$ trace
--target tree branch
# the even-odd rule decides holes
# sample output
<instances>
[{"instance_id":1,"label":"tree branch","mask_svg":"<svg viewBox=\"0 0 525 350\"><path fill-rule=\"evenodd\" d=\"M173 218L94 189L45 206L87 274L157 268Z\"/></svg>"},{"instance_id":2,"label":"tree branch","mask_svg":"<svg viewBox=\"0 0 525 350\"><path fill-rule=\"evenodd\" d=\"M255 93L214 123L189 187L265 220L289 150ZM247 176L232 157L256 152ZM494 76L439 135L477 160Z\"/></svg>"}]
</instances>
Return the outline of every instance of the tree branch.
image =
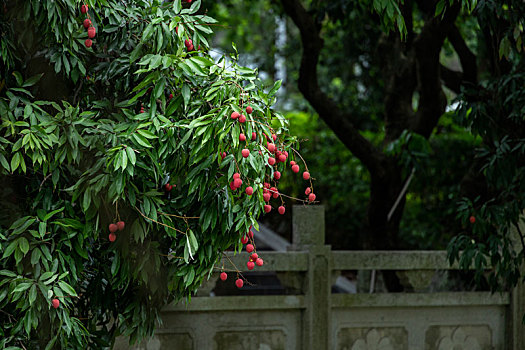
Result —
<instances>
[{"instance_id":1,"label":"tree branch","mask_svg":"<svg viewBox=\"0 0 525 350\"><path fill-rule=\"evenodd\" d=\"M441 73L441 77L446 87L453 91L454 93L459 94L461 90L461 87L463 79L463 74L460 72L452 70L449 68L441 64L440 69Z\"/></svg>"},{"instance_id":2,"label":"tree branch","mask_svg":"<svg viewBox=\"0 0 525 350\"><path fill-rule=\"evenodd\" d=\"M472 51L470 50L456 25L453 25L450 29L448 33L448 38L454 49L458 55L460 60L463 72L463 80L475 84L477 83L477 62L476 57Z\"/></svg>"},{"instance_id":3,"label":"tree branch","mask_svg":"<svg viewBox=\"0 0 525 350\"><path fill-rule=\"evenodd\" d=\"M447 7L442 18L439 17L429 16L414 43L416 57L418 81L420 95L418 111L416 117L415 131L425 137L429 137L446 107L447 101L442 88L439 57L445 39L451 27L453 26L460 9L460 4L457 0L452 5Z\"/></svg>"},{"instance_id":4,"label":"tree branch","mask_svg":"<svg viewBox=\"0 0 525 350\"><path fill-rule=\"evenodd\" d=\"M323 41L319 35L319 29L312 17L301 4L300 0L281 0L284 10L293 21L301 33L301 37L303 49L298 82L298 87L305 98L345 145L367 168L373 174L384 173L381 163L385 156L365 138L360 134L351 121L351 115L342 111L333 100L328 97L319 87L317 76L317 67L320 52L323 46Z\"/></svg>"}]
</instances>

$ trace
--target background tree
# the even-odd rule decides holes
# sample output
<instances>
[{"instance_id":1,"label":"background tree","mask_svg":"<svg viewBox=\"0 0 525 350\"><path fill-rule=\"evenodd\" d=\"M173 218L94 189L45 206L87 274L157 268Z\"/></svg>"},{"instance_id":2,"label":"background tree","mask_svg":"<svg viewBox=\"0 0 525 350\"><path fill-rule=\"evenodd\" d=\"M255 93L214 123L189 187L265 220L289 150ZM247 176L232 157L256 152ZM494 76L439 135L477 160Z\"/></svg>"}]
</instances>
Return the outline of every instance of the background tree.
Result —
<instances>
[{"instance_id":1,"label":"background tree","mask_svg":"<svg viewBox=\"0 0 525 350\"><path fill-rule=\"evenodd\" d=\"M481 1L476 3L437 1L406 1L402 3L387 1L361 2L346 0L325 2L315 1L284 0L271 2L273 12L221 2L234 20L237 6L242 7L243 16L251 19L251 11L288 19L287 46L280 52L288 58L287 95L296 108L308 111L301 103L296 103L295 83L312 109L332 131L327 131L321 122L292 111L292 127L308 119L308 127L299 127L312 142L303 149L311 161L333 166L333 172L326 166L317 186L323 190L320 197L328 207L327 219L332 246L346 248L366 247L376 249L445 247L453 234L462 232L467 235L453 241L450 250L453 258L457 258L457 243L471 252L465 255L465 263L470 262L476 251L493 255L498 262L500 248L515 257L502 265L503 270L514 274L521 257L513 255L506 231L519 222L519 215L524 207L522 198L523 164L522 139L516 136L523 130L523 112L522 87L523 69L523 4L516 1ZM493 206L491 224L484 228L485 236L476 233L483 224L478 221L473 225L467 220L473 212L486 218L486 208ZM415 172L406 196L402 190L413 168ZM506 175L487 177L493 167ZM272 52L268 47L250 42L256 49ZM389 284L390 290L400 290L394 279ZM508 105L502 105L502 90L506 93ZM389 214L398 197L400 201L389 219ZM341 152L343 144L354 156ZM354 232L364 232L360 241ZM271 66L276 59L272 56L268 59ZM482 267L482 259L478 257L477 266ZM492 195L487 195L487 188L493 188ZM274 40L280 34L271 31ZM340 139L334 142L332 132ZM236 28L235 32L250 30Z\"/></svg>"},{"instance_id":2,"label":"background tree","mask_svg":"<svg viewBox=\"0 0 525 350\"><path fill-rule=\"evenodd\" d=\"M262 198L270 183L275 184L287 161L268 166L269 158L279 151L295 160L296 153L291 150L296 139L288 134L286 119L272 109L279 83L267 89L257 77L257 71L238 65L236 55L212 60L208 53L208 37L217 21L199 11L200 0L188 4L178 1L2 1L0 49L2 53L0 64L0 174L2 183L0 212L0 347L9 349L102 348L110 346L118 334L130 336L132 341L151 335L162 305L190 296L211 273L226 248L242 248L241 240L262 213L285 203L277 194L271 205ZM244 279L234 266L229 278L241 287Z\"/></svg>"}]
</instances>

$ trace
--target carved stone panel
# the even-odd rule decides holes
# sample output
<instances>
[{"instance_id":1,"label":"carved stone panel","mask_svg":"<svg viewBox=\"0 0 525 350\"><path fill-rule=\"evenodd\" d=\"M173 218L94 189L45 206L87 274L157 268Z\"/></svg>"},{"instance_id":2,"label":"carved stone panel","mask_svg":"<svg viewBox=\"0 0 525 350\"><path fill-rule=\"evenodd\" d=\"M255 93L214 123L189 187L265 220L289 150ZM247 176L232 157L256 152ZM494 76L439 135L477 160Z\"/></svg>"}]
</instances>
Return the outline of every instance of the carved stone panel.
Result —
<instances>
[{"instance_id":1,"label":"carved stone panel","mask_svg":"<svg viewBox=\"0 0 525 350\"><path fill-rule=\"evenodd\" d=\"M408 349L408 337L406 329L399 327L382 327L380 328L344 328L340 329L337 335L337 350L404 350Z\"/></svg>"},{"instance_id":2,"label":"carved stone panel","mask_svg":"<svg viewBox=\"0 0 525 350\"><path fill-rule=\"evenodd\" d=\"M141 344L131 347L129 346L126 338L118 338L113 349L116 350L122 350L126 349L131 350L163 350L167 349L176 350L194 350L193 340L190 334L186 333L163 333L154 335L151 339L143 341Z\"/></svg>"},{"instance_id":3,"label":"carved stone panel","mask_svg":"<svg viewBox=\"0 0 525 350\"><path fill-rule=\"evenodd\" d=\"M253 330L255 331L233 332L230 331L226 332L217 332L214 337L214 345L213 349L218 350L243 350L247 349L266 350L286 350L286 336L284 332L280 330L271 330L259 331Z\"/></svg>"},{"instance_id":4,"label":"carved stone panel","mask_svg":"<svg viewBox=\"0 0 525 350\"><path fill-rule=\"evenodd\" d=\"M493 349L492 340L492 331L488 325L481 326L433 326L429 327L426 333L425 346L425 350L446 350L450 349L457 350L489 350Z\"/></svg>"}]
</instances>

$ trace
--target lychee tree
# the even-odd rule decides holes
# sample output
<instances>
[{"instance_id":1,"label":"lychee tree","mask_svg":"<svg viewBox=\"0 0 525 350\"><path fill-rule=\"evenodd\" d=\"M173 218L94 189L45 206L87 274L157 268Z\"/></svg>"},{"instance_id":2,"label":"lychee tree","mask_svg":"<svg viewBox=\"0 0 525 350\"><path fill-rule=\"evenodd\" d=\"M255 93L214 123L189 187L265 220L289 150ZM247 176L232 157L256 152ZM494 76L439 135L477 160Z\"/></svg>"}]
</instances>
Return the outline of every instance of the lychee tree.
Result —
<instances>
[{"instance_id":1,"label":"lychee tree","mask_svg":"<svg viewBox=\"0 0 525 350\"><path fill-rule=\"evenodd\" d=\"M0 58L0 175L3 181L0 224L0 347L9 349L98 348L110 347L116 335L130 336L131 342L152 334L160 309L168 303L189 297L213 271L225 250L254 240L249 231L262 213L285 205L276 183L285 172L294 175L287 165L292 158L308 170L294 148L297 139L287 134L287 121L272 108L280 82L264 87L257 77L257 70L237 65L236 56L212 58L207 40L216 20L199 12L201 1L54 0L0 1ZM305 202L314 202L312 182L308 178ZM231 281L242 287L244 278L238 273ZM262 260L254 253L250 261L262 266Z\"/></svg>"}]
</instances>

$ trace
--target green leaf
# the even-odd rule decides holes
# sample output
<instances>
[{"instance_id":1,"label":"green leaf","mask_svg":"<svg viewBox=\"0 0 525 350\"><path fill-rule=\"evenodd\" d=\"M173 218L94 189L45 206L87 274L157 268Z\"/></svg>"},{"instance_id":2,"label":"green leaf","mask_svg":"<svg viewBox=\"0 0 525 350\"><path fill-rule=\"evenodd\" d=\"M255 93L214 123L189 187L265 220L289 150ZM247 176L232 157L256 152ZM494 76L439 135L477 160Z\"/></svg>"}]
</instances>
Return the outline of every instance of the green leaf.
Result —
<instances>
[{"instance_id":1,"label":"green leaf","mask_svg":"<svg viewBox=\"0 0 525 350\"><path fill-rule=\"evenodd\" d=\"M132 165L135 165L136 163L136 158L134 150L130 147L126 147L126 150L127 156Z\"/></svg>"},{"instance_id":2,"label":"green leaf","mask_svg":"<svg viewBox=\"0 0 525 350\"><path fill-rule=\"evenodd\" d=\"M34 283L28 282L23 282L19 284L18 284L16 288L13 291L13 293L20 292L24 291L30 288L33 284Z\"/></svg>"},{"instance_id":3,"label":"green leaf","mask_svg":"<svg viewBox=\"0 0 525 350\"><path fill-rule=\"evenodd\" d=\"M133 133L132 136L138 144L144 147L146 147L151 148L152 146L147 139L143 136L138 134L139 133Z\"/></svg>"},{"instance_id":4,"label":"green leaf","mask_svg":"<svg viewBox=\"0 0 525 350\"><path fill-rule=\"evenodd\" d=\"M20 249L24 255L25 256L29 250L29 244L28 240L24 237L20 237L18 240L18 245Z\"/></svg>"},{"instance_id":5,"label":"green leaf","mask_svg":"<svg viewBox=\"0 0 525 350\"><path fill-rule=\"evenodd\" d=\"M191 95L191 93L190 88L188 84L184 84L182 88L182 94L184 102L185 107L186 107L187 109L188 105Z\"/></svg>"},{"instance_id":6,"label":"green leaf","mask_svg":"<svg viewBox=\"0 0 525 350\"><path fill-rule=\"evenodd\" d=\"M28 299L31 306L36 299L37 295L37 291L36 284L33 284L30 289Z\"/></svg>"},{"instance_id":7,"label":"green leaf","mask_svg":"<svg viewBox=\"0 0 525 350\"><path fill-rule=\"evenodd\" d=\"M77 296L77 294L75 290L67 283L63 281L58 281L58 284L61 289L69 295L72 296Z\"/></svg>"}]
</instances>

